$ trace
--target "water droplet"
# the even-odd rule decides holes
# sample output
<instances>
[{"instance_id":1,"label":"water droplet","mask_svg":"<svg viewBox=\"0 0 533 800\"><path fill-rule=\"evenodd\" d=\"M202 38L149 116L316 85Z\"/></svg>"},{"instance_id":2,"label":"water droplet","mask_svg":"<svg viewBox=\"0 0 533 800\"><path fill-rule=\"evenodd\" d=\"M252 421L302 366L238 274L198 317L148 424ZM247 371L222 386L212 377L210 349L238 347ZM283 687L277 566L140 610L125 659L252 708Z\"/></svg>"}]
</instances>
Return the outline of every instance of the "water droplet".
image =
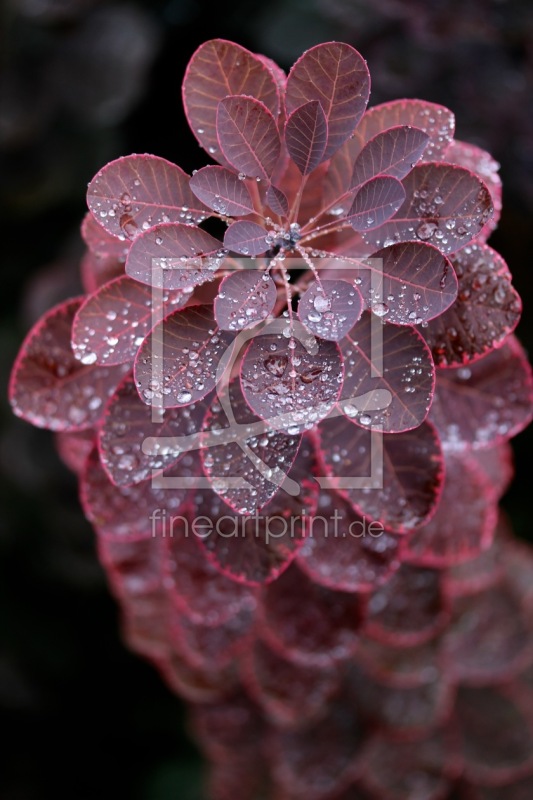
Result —
<instances>
[{"instance_id":1,"label":"water droplet","mask_svg":"<svg viewBox=\"0 0 533 800\"><path fill-rule=\"evenodd\" d=\"M179 392L176 399L177 399L178 403L183 404L189 403L192 398L192 394L188 391L184 390Z\"/></svg>"}]
</instances>

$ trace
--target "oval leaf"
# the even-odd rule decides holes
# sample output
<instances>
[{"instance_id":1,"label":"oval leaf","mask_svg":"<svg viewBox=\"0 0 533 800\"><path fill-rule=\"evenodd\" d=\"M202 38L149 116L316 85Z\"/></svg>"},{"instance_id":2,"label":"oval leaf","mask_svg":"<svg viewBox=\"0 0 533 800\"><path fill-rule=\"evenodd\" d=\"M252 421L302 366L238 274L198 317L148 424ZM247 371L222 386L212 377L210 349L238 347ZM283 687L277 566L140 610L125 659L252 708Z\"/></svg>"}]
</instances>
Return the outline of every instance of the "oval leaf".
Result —
<instances>
[{"instance_id":1,"label":"oval leaf","mask_svg":"<svg viewBox=\"0 0 533 800\"><path fill-rule=\"evenodd\" d=\"M462 168L440 163L430 163L417 165L402 182L406 195L405 200L395 217L378 229L364 232L363 237L368 244L378 247L400 241L422 241L434 244L444 253L453 253L476 237L493 213L492 201L487 187L472 173Z\"/></svg>"},{"instance_id":2,"label":"oval leaf","mask_svg":"<svg viewBox=\"0 0 533 800\"><path fill-rule=\"evenodd\" d=\"M474 145L455 140L447 148L443 158L447 162L466 168L478 176L486 185L490 192L494 208L494 214L488 221L478 236L478 239L486 240L497 226L501 215L502 205L502 182L498 172L500 165L488 152Z\"/></svg>"},{"instance_id":3,"label":"oval leaf","mask_svg":"<svg viewBox=\"0 0 533 800\"><path fill-rule=\"evenodd\" d=\"M281 144L275 118L263 103L248 96L232 96L224 99L219 103L217 111L217 134L223 154L232 166L247 177L269 179L280 156Z\"/></svg>"},{"instance_id":4,"label":"oval leaf","mask_svg":"<svg viewBox=\"0 0 533 800\"><path fill-rule=\"evenodd\" d=\"M256 256L265 253L269 246L266 240L268 233L264 228L256 223L246 220L241 220L231 224L226 231L224 238L224 246L228 249L241 254L249 256Z\"/></svg>"},{"instance_id":5,"label":"oval leaf","mask_svg":"<svg viewBox=\"0 0 533 800\"><path fill-rule=\"evenodd\" d=\"M328 124L322 107L318 99L304 104L290 115L287 121L285 129L285 142L290 156L302 174L307 175L314 170L323 159L328 137Z\"/></svg>"},{"instance_id":6,"label":"oval leaf","mask_svg":"<svg viewBox=\"0 0 533 800\"><path fill-rule=\"evenodd\" d=\"M241 330L259 321L267 318L274 308L277 297L276 285L268 273L252 269L244 269L232 273L221 281L218 295L215 299L214 307L215 317L220 328L224 330L236 331Z\"/></svg>"},{"instance_id":7,"label":"oval leaf","mask_svg":"<svg viewBox=\"0 0 533 800\"><path fill-rule=\"evenodd\" d=\"M339 403L344 413L356 423L367 428L376 428L388 433L398 433L417 428L427 417L432 400L435 384L435 372L430 352L420 334L413 328L384 326L367 312L341 343L345 372L344 382Z\"/></svg>"},{"instance_id":8,"label":"oval leaf","mask_svg":"<svg viewBox=\"0 0 533 800\"><path fill-rule=\"evenodd\" d=\"M155 293L149 288L123 275L107 283L84 301L75 316L72 329L72 347L75 357L83 363L95 356L95 363L106 365L114 365L132 362L138 349L153 326L153 321L184 305L190 297L190 292Z\"/></svg>"},{"instance_id":9,"label":"oval leaf","mask_svg":"<svg viewBox=\"0 0 533 800\"><path fill-rule=\"evenodd\" d=\"M420 159L429 142L429 135L420 129L407 126L393 127L378 134L363 147L354 164L351 183L352 189L379 175L387 175L400 180L406 176Z\"/></svg>"},{"instance_id":10,"label":"oval leaf","mask_svg":"<svg viewBox=\"0 0 533 800\"><path fill-rule=\"evenodd\" d=\"M305 338L288 338L281 333L268 333L269 326L264 333L256 335L245 352L241 369L241 382L244 396L253 411L277 430L286 430L292 433L311 428L328 414L338 398L342 385L343 368L339 349L336 343L313 339L309 350L305 345L309 336L305 331Z\"/></svg>"},{"instance_id":11,"label":"oval leaf","mask_svg":"<svg viewBox=\"0 0 533 800\"><path fill-rule=\"evenodd\" d=\"M405 191L401 183L394 178L385 176L373 178L361 186L354 198L346 219L353 229L360 232L380 227L396 213L404 201L405 197Z\"/></svg>"},{"instance_id":12,"label":"oval leaf","mask_svg":"<svg viewBox=\"0 0 533 800\"><path fill-rule=\"evenodd\" d=\"M400 533L407 532L429 520L437 505L444 479L441 448L433 426L425 422L414 430L405 433L385 435L365 430L341 417L325 419L319 426L322 459L329 479L324 479L322 485L334 488L351 502L360 515L380 522L389 530Z\"/></svg>"},{"instance_id":13,"label":"oval leaf","mask_svg":"<svg viewBox=\"0 0 533 800\"><path fill-rule=\"evenodd\" d=\"M231 345L233 334L219 331L214 320L212 306L199 304L173 313L156 325L137 354L134 371L136 383L141 399L147 404L164 408L186 406L205 397L216 386L218 362Z\"/></svg>"},{"instance_id":14,"label":"oval leaf","mask_svg":"<svg viewBox=\"0 0 533 800\"><path fill-rule=\"evenodd\" d=\"M513 336L503 346L467 367L438 371L436 390L430 416L437 428L444 447L452 451L461 451L488 447L511 438L528 425L533 415L533 382L530 365L521 346Z\"/></svg>"},{"instance_id":15,"label":"oval leaf","mask_svg":"<svg viewBox=\"0 0 533 800\"><path fill-rule=\"evenodd\" d=\"M129 240L124 241L109 233L95 218L91 212L87 212L82 222L81 231L82 238L89 249L95 256L102 259L113 257L124 264L130 244Z\"/></svg>"},{"instance_id":16,"label":"oval leaf","mask_svg":"<svg viewBox=\"0 0 533 800\"><path fill-rule=\"evenodd\" d=\"M266 202L269 208L276 214L283 217L289 215L289 206L287 198L283 191L273 185L270 185L266 194Z\"/></svg>"},{"instance_id":17,"label":"oval leaf","mask_svg":"<svg viewBox=\"0 0 533 800\"><path fill-rule=\"evenodd\" d=\"M204 472L210 480L213 489L232 508L242 514L250 514L262 508L276 493L285 480L298 451L300 437L269 429L266 423L251 412L243 397L238 379L234 379L224 393L219 393L204 419L201 456Z\"/></svg>"},{"instance_id":18,"label":"oval leaf","mask_svg":"<svg viewBox=\"0 0 533 800\"><path fill-rule=\"evenodd\" d=\"M475 361L490 351L500 346L507 337L515 328L520 318L521 308L520 297L512 286L508 268L501 256L485 244L475 243L457 252L451 260L458 279L458 295L453 305L421 331L432 351L435 362L440 367L454 366Z\"/></svg>"},{"instance_id":19,"label":"oval leaf","mask_svg":"<svg viewBox=\"0 0 533 800\"><path fill-rule=\"evenodd\" d=\"M245 183L233 172L223 167L215 166L208 166L199 170L191 177L190 188L194 193L204 204L218 213L225 216L244 216L254 212L253 200Z\"/></svg>"},{"instance_id":20,"label":"oval leaf","mask_svg":"<svg viewBox=\"0 0 533 800\"><path fill-rule=\"evenodd\" d=\"M209 154L222 164L227 165L226 158L221 154L216 132L216 119L218 103L229 95L246 94L258 99L276 116L279 109L279 94L276 82L269 67L264 64L261 59L239 45L219 38L203 43L190 59L183 82L183 101L190 127L199 142Z\"/></svg>"},{"instance_id":21,"label":"oval leaf","mask_svg":"<svg viewBox=\"0 0 533 800\"><path fill-rule=\"evenodd\" d=\"M105 401L113 392L129 367L103 367L95 364L95 354L88 354L83 363L76 359L70 345L72 322L84 298L77 298L57 305L48 311L29 332L22 345L12 371L9 388L9 398L14 413L36 426L56 431L78 431L93 427L102 416Z\"/></svg>"},{"instance_id":22,"label":"oval leaf","mask_svg":"<svg viewBox=\"0 0 533 800\"><path fill-rule=\"evenodd\" d=\"M181 168L162 158L150 155L130 155L108 163L89 183L87 194L88 207L98 221L109 233L122 239L134 239L145 230L163 222L200 222L209 215L209 211L195 196L189 188L189 177Z\"/></svg>"},{"instance_id":23,"label":"oval leaf","mask_svg":"<svg viewBox=\"0 0 533 800\"><path fill-rule=\"evenodd\" d=\"M301 323L319 338L332 341L340 341L354 325L362 314L363 306L361 295L354 286L343 280L322 280L314 282L309 286L300 299L298 306L298 313Z\"/></svg>"},{"instance_id":24,"label":"oval leaf","mask_svg":"<svg viewBox=\"0 0 533 800\"><path fill-rule=\"evenodd\" d=\"M220 242L202 229L182 224L163 224L143 233L134 242L129 252L126 267L127 274L136 281L159 288L187 290L213 279L226 254Z\"/></svg>"},{"instance_id":25,"label":"oval leaf","mask_svg":"<svg viewBox=\"0 0 533 800\"><path fill-rule=\"evenodd\" d=\"M370 88L370 78L366 62L356 50L347 44L332 42L315 46L303 54L293 66L287 79L286 92L286 107L289 115L308 102L318 100L323 108L328 126L328 140L323 159L329 159L348 138L353 132L362 116L367 105Z\"/></svg>"}]
</instances>

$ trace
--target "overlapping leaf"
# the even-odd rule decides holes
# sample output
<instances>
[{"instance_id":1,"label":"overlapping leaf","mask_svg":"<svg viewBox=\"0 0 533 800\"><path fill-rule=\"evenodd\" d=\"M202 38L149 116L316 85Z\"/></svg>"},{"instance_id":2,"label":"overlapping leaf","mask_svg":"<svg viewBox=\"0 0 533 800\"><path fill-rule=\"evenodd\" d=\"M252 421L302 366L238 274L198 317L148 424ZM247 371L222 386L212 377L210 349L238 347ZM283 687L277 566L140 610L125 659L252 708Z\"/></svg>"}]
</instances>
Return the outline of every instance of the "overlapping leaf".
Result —
<instances>
[{"instance_id":1,"label":"overlapping leaf","mask_svg":"<svg viewBox=\"0 0 533 800\"><path fill-rule=\"evenodd\" d=\"M325 152L328 138L328 124L321 104L317 99L304 104L291 113L287 121L285 129L285 142L290 156L302 174L307 175L315 169L322 160Z\"/></svg>"},{"instance_id":2,"label":"overlapping leaf","mask_svg":"<svg viewBox=\"0 0 533 800\"><path fill-rule=\"evenodd\" d=\"M521 301L511 282L511 275L502 257L485 244L475 242L457 252L451 259L458 281L458 293L456 301L441 315L431 321L421 332L431 349L436 364L443 367L471 363L500 345L515 328L520 318Z\"/></svg>"},{"instance_id":3,"label":"overlapping leaf","mask_svg":"<svg viewBox=\"0 0 533 800\"><path fill-rule=\"evenodd\" d=\"M444 478L441 449L434 428L426 422L414 430L403 433L384 436L378 432L365 430L343 417L324 419L319 429L323 465L331 479L329 483L351 502L358 513L371 520L379 521L388 529L395 532L406 532L428 520L435 510L442 488ZM362 486L359 481L366 478L366 485Z\"/></svg>"},{"instance_id":4,"label":"overlapping leaf","mask_svg":"<svg viewBox=\"0 0 533 800\"><path fill-rule=\"evenodd\" d=\"M494 209L494 214L479 234L478 239L486 240L497 226L500 218L502 207L502 182L498 173L499 165L488 152L474 145L455 140L448 146L442 158L447 162L461 166L473 172L485 183L491 195Z\"/></svg>"},{"instance_id":5,"label":"overlapping leaf","mask_svg":"<svg viewBox=\"0 0 533 800\"><path fill-rule=\"evenodd\" d=\"M89 208L99 223L111 234L124 240L134 239L147 229L164 222L198 222L209 216L209 210L195 196L189 188L189 177L181 168L162 158L150 155L130 155L108 163L90 182L87 193L87 200Z\"/></svg>"},{"instance_id":6,"label":"overlapping leaf","mask_svg":"<svg viewBox=\"0 0 533 800\"><path fill-rule=\"evenodd\" d=\"M344 413L359 425L389 433L398 433L418 427L426 418L431 404L435 383L434 368L430 353L421 336L415 328L384 326L367 311L341 343L344 362L345 376L339 404Z\"/></svg>"},{"instance_id":7,"label":"overlapping leaf","mask_svg":"<svg viewBox=\"0 0 533 800\"><path fill-rule=\"evenodd\" d=\"M203 398L215 387L217 379L217 368L220 360L230 346L235 335L218 329L210 305L197 305L172 313L155 326L137 354L134 370L136 384L141 398L145 403L164 408L186 406Z\"/></svg>"},{"instance_id":8,"label":"overlapping leaf","mask_svg":"<svg viewBox=\"0 0 533 800\"><path fill-rule=\"evenodd\" d=\"M363 308L362 296L353 285L344 280L321 280L313 283L308 287L300 299L298 307L298 314L301 322L306 328L320 338L332 341L340 341L344 337L357 321L361 315Z\"/></svg>"},{"instance_id":9,"label":"overlapping leaf","mask_svg":"<svg viewBox=\"0 0 533 800\"><path fill-rule=\"evenodd\" d=\"M379 175L387 175L400 180L406 176L420 159L429 142L429 135L420 129L408 126L397 126L377 134L365 145L354 162L351 184L352 189Z\"/></svg>"},{"instance_id":10,"label":"overlapping leaf","mask_svg":"<svg viewBox=\"0 0 533 800\"><path fill-rule=\"evenodd\" d=\"M276 285L268 273L252 269L244 269L230 274L221 282L218 294L215 299L214 308L215 317L219 326L224 330L241 330L261 320L266 319L273 310L277 297Z\"/></svg>"},{"instance_id":11,"label":"overlapping leaf","mask_svg":"<svg viewBox=\"0 0 533 800\"><path fill-rule=\"evenodd\" d=\"M530 366L522 348L513 336L501 348L485 356L469 366L438 371L436 390L430 416L437 428L444 447L452 451L460 451L491 446L514 436L530 422L533 412L533 384Z\"/></svg>"},{"instance_id":12,"label":"overlapping leaf","mask_svg":"<svg viewBox=\"0 0 533 800\"><path fill-rule=\"evenodd\" d=\"M266 230L260 225L254 222L247 220L239 220L231 224L227 229L224 238L224 245L227 249L244 255L253 257L265 253L268 248L267 238L268 234Z\"/></svg>"},{"instance_id":13,"label":"overlapping leaf","mask_svg":"<svg viewBox=\"0 0 533 800\"><path fill-rule=\"evenodd\" d=\"M150 286L172 290L176 289L187 290L193 287L214 279L216 271L220 268L226 255L221 242L202 229L179 223L158 225L142 234L134 241L129 252L126 264L126 272L133 279Z\"/></svg>"},{"instance_id":14,"label":"overlapping leaf","mask_svg":"<svg viewBox=\"0 0 533 800\"><path fill-rule=\"evenodd\" d=\"M323 159L329 159L353 132L365 110L369 95L370 81L368 70L364 60L357 51L347 44L333 42L315 46L302 55L294 64L287 79L286 90L286 102L287 112L291 114L307 102L318 100L322 105L328 125L328 140Z\"/></svg>"},{"instance_id":15,"label":"overlapping leaf","mask_svg":"<svg viewBox=\"0 0 533 800\"><path fill-rule=\"evenodd\" d=\"M462 168L440 163L416 165L403 181L406 198L394 218L377 229L367 231L363 234L367 244L379 247L399 241L422 241L434 244L445 254L454 252L476 237L493 213L492 201L488 189L474 174Z\"/></svg>"},{"instance_id":16,"label":"overlapping leaf","mask_svg":"<svg viewBox=\"0 0 533 800\"><path fill-rule=\"evenodd\" d=\"M111 257L116 259L124 263L130 244L129 240L124 241L109 233L97 220L90 211L86 213L81 226L81 234L84 241L91 252L98 258L103 259Z\"/></svg>"},{"instance_id":17,"label":"overlapping leaf","mask_svg":"<svg viewBox=\"0 0 533 800\"><path fill-rule=\"evenodd\" d=\"M227 166L226 158L221 154L216 132L216 116L218 103L229 95L248 95L259 100L276 116L279 109L279 93L276 81L269 66L264 63L260 57L254 55L240 45L221 39L214 39L206 42L199 47L190 60L183 82L183 102L190 126L197 139L210 155L222 164Z\"/></svg>"},{"instance_id":18,"label":"overlapping leaf","mask_svg":"<svg viewBox=\"0 0 533 800\"><path fill-rule=\"evenodd\" d=\"M44 315L29 332L22 346L12 371L9 389L9 397L14 413L36 426L56 431L78 431L93 427L102 415L105 402L127 371L128 366L106 367L96 365L96 357L89 353L82 362L75 358L70 342L72 322L82 302L82 298L77 298L55 306Z\"/></svg>"},{"instance_id":19,"label":"overlapping leaf","mask_svg":"<svg viewBox=\"0 0 533 800\"><path fill-rule=\"evenodd\" d=\"M281 143L275 118L263 103L248 96L239 95L225 98L218 104L216 123L216 131L222 152L229 163L238 171L249 178L269 179L281 153Z\"/></svg>"},{"instance_id":20,"label":"overlapping leaf","mask_svg":"<svg viewBox=\"0 0 533 800\"><path fill-rule=\"evenodd\" d=\"M194 194L207 206L219 214L226 216L244 216L254 212L254 203L246 184L232 171L223 167L215 166L207 166L194 173L190 181L190 187Z\"/></svg>"},{"instance_id":21,"label":"overlapping leaf","mask_svg":"<svg viewBox=\"0 0 533 800\"><path fill-rule=\"evenodd\" d=\"M393 177L379 176L371 179L362 185L356 193L348 212L347 221L355 231L362 232L379 228L396 213L404 201L406 196L405 191L400 181Z\"/></svg>"}]
</instances>

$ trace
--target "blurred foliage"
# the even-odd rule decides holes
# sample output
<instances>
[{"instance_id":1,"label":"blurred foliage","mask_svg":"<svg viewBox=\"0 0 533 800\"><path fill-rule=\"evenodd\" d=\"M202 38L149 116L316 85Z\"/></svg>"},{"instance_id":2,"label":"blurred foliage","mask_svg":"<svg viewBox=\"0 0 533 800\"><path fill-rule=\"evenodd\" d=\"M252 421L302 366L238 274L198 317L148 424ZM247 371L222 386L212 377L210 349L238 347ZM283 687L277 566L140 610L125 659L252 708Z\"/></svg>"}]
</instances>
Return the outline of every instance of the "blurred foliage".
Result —
<instances>
[{"instance_id":1,"label":"blurred foliage","mask_svg":"<svg viewBox=\"0 0 533 800\"><path fill-rule=\"evenodd\" d=\"M402 96L418 96L450 106L457 115L459 137L487 148L501 163L505 190L502 223L490 242L508 261L527 310L518 332L528 349L533 352L533 304L528 247L533 197L533 5L527 0L276 0L261 5L235 0L216 15L194 0L116 0L8 0L0 12L0 212L3 273L0 367L5 383L22 335L46 307L78 291L77 262L81 247L77 230L84 208L84 185L106 161L128 152L153 152L193 170L205 161L182 116L179 85L189 56L202 41L221 35L289 64L307 47L329 38L350 42L368 59L374 81L371 104ZM57 460L51 436L12 418L4 398L0 444L0 599L1 603L0 706L7 743L0 788L2 800L92 799L165 800L201 800L202 765L187 737L182 706L164 686L153 669L125 650L120 641L116 609L95 556L92 533L78 506L75 482ZM529 463L533 434L529 431L515 442L518 476L504 503L520 536L529 536Z\"/></svg>"}]
</instances>

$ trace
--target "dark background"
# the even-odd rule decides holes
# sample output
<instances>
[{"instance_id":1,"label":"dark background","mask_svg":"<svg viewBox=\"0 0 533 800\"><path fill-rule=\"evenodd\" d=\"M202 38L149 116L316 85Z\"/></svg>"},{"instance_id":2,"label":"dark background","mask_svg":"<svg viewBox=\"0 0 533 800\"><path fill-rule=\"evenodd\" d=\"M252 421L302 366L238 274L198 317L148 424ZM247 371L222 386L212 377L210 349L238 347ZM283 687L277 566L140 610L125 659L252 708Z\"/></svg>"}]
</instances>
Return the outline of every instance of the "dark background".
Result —
<instances>
[{"instance_id":1,"label":"dark background","mask_svg":"<svg viewBox=\"0 0 533 800\"><path fill-rule=\"evenodd\" d=\"M530 352L533 348L533 299L530 250L533 215L533 6L529 0L292 0L260 4L240 1L221 4L218 16L191 0L110 3L96 0L11 0L0 13L0 182L1 267L0 368L5 381L24 332L43 311L62 298L77 293L78 224L84 212L84 187L99 167L115 157L132 152L151 152L177 162L188 171L206 162L186 125L181 108L180 83L187 61L200 42L223 36L275 58L285 69L309 46L331 38L351 42L368 60L373 81L372 104L397 97L420 97L450 106L457 115L457 136L490 150L502 165L504 208L501 224L490 243L507 259L526 308L518 333ZM121 646L116 609L95 556L93 535L78 506L75 481L57 460L51 435L13 418L3 398L0 446L0 705L6 762L0 773L1 800L112 800L200 800L202 771L199 756L186 735L183 709L150 667ZM533 435L526 431L515 442L518 476L504 503L519 536L529 538L530 455Z\"/></svg>"}]
</instances>

